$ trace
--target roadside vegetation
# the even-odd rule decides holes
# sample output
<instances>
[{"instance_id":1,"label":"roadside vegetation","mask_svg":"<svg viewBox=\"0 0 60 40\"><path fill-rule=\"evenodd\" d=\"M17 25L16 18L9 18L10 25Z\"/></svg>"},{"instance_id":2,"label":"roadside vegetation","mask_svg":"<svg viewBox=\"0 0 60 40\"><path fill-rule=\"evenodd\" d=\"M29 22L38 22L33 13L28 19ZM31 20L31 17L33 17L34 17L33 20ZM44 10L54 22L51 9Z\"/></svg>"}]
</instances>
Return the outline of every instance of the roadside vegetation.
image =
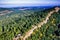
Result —
<instances>
[{"instance_id":1,"label":"roadside vegetation","mask_svg":"<svg viewBox=\"0 0 60 40\"><path fill-rule=\"evenodd\" d=\"M42 27L35 30L34 31L30 37L26 39L29 40L60 40L60 28L58 28L58 26L60 23L60 10L58 13L54 13L49 19L51 20L48 20L47 24L44 24Z\"/></svg>"},{"instance_id":2,"label":"roadside vegetation","mask_svg":"<svg viewBox=\"0 0 60 40\"><path fill-rule=\"evenodd\" d=\"M37 10L37 11L23 10L25 11L21 10L24 12L16 12L18 13L12 12L9 16L9 14L2 16L1 15L0 26L0 39L3 40L12 40L15 36L19 34L24 35L24 33L30 29L31 29L32 25L35 25L41 21L44 20L45 16L47 15L47 11L44 12L42 11ZM30 12L29 13L29 11L30 11ZM14 15L14 13L15 13L15 14Z\"/></svg>"},{"instance_id":3,"label":"roadside vegetation","mask_svg":"<svg viewBox=\"0 0 60 40\"><path fill-rule=\"evenodd\" d=\"M8 14L4 16L0 16L1 20L0 20L0 40L13 40L14 37L19 34L24 35L26 31L27 32L30 29L32 28L32 25L35 25L43 20L44 20L49 11L53 10L53 9L47 9L47 10L39 11L38 9L37 11L33 11L33 10L25 10L24 11L22 10L21 12L18 11L18 12L13 12L11 14ZM55 14L50 17L50 19L47 24L43 25L43 27L39 28L34 31L33 34L31 35L32 36L27 39L27 40L39 40L39 39L43 39L44 38L45 39L45 36L47 38L48 37L50 38L50 36L53 36L52 32L54 32L55 30L57 30L57 24L60 22L59 20L60 16L59 16L60 15L59 12L57 14ZM17 13L19 13L17 14ZM7 16L7 15L9 15ZM57 16L57 15L59 15ZM56 35L54 34L54 35ZM56 36L55 36L56 37ZM52 38L52 37L51 38Z\"/></svg>"}]
</instances>

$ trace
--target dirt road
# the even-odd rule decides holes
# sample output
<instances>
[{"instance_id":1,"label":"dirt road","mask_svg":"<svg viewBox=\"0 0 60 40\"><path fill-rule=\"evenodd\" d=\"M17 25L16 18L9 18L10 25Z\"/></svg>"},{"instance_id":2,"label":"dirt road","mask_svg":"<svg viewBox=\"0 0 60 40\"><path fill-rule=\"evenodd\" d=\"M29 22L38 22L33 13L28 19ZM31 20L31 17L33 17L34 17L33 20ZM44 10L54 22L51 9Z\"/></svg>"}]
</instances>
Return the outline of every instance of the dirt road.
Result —
<instances>
[{"instance_id":1,"label":"dirt road","mask_svg":"<svg viewBox=\"0 0 60 40\"><path fill-rule=\"evenodd\" d=\"M26 32L25 36L21 36L21 40L26 40L30 35L31 37L31 35L35 29L40 28L40 27L48 22L49 18L54 12L58 12L60 9L60 8L55 8L55 10L49 12L47 16L46 15L46 19L39 23L38 24L37 26L32 26L32 30L31 28L28 32Z\"/></svg>"}]
</instances>

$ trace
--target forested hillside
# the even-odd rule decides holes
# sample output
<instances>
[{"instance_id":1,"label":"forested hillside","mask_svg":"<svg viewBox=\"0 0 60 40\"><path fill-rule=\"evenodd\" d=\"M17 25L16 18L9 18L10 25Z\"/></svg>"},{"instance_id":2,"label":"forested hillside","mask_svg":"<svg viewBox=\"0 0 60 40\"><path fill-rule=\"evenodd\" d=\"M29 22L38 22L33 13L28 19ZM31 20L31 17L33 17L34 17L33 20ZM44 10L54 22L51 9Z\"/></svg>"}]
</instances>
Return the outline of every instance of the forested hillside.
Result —
<instances>
[{"instance_id":1,"label":"forested hillside","mask_svg":"<svg viewBox=\"0 0 60 40\"><path fill-rule=\"evenodd\" d=\"M60 36L59 38L60 34L60 24L59 26L60 22L60 10L58 13L54 13L49 19L51 19L46 23L48 24L44 24L42 27L35 30L34 31L32 34L27 40L60 40Z\"/></svg>"},{"instance_id":2,"label":"forested hillside","mask_svg":"<svg viewBox=\"0 0 60 40\"><path fill-rule=\"evenodd\" d=\"M48 13L49 12L52 10L54 10L53 7L52 9L48 9L44 10L41 11L40 9L35 11L36 10L15 10L12 12L8 14L8 13L4 15L1 15L0 18L0 40L13 40L14 37L17 37L15 36L19 34L23 35L26 33L24 32L26 32L33 27L31 26L34 25L35 25L40 22L44 20ZM59 28L56 28L59 26L57 26L60 22L59 17L60 19L60 13L59 15L60 11L58 13L56 13L50 17L50 19L47 24L43 25L43 27L36 29L31 36L32 37L30 37L26 40L41 40L39 39L43 40L46 39L44 40L53 39L57 39L58 38L56 34L53 32L55 31ZM11 11L10 9L9 12ZM4 14L4 13L3 12L3 14ZM48 38L47 39L47 37L48 37Z\"/></svg>"}]
</instances>

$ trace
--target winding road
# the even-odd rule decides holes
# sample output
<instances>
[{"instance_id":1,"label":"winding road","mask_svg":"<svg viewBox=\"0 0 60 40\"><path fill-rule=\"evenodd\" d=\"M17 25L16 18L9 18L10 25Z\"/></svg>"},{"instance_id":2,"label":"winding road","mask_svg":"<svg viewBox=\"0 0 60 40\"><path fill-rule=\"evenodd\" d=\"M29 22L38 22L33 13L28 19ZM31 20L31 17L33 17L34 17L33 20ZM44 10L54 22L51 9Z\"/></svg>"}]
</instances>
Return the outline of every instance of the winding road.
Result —
<instances>
[{"instance_id":1,"label":"winding road","mask_svg":"<svg viewBox=\"0 0 60 40\"><path fill-rule=\"evenodd\" d=\"M35 26L33 24L32 29L28 30L28 32L26 32L25 36L21 35L23 36L17 37L16 36L15 40L18 40L18 38L21 38L21 40L26 40L30 35L31 37L31 35L35 29L42 27L42 25L46 24L48 22L49 18L54 12L58 12L60 9L60 8L56 7L55 10L49 12L47 16L46 15L46 19L39 23L37 24L39 25ZM13 38L13 40L14 40L14 39Z\"/></svg>"}]
</instances>

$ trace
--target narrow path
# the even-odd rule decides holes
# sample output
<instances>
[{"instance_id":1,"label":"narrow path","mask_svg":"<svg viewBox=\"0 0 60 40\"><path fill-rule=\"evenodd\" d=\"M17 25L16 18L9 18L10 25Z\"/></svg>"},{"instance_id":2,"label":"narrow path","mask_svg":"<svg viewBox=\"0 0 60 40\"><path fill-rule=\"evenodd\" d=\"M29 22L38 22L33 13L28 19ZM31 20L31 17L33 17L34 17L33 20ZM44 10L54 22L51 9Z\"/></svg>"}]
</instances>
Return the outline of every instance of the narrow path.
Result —
<instances>
[{"instance_id":1,"label":"narrow path","mask_svg":"<svg viewBox=\"0 0 60 40\"><path fill-rule=\"evenodd\" d=\"M31 35L35 29L39 28L44 24L46 24L49 19L49 18L54 12L58 12L60 9L60 8L57 8L56 6L55 10L49 12L47 16L46 15L46 19L39 23L38 24L37 26L31 26L34 28L31 29L27 32L26 32L25 36L21 36L21 38L20 36L21 40L26 40L30 35L31 37Z\"/></svg>"}]
</instances>

